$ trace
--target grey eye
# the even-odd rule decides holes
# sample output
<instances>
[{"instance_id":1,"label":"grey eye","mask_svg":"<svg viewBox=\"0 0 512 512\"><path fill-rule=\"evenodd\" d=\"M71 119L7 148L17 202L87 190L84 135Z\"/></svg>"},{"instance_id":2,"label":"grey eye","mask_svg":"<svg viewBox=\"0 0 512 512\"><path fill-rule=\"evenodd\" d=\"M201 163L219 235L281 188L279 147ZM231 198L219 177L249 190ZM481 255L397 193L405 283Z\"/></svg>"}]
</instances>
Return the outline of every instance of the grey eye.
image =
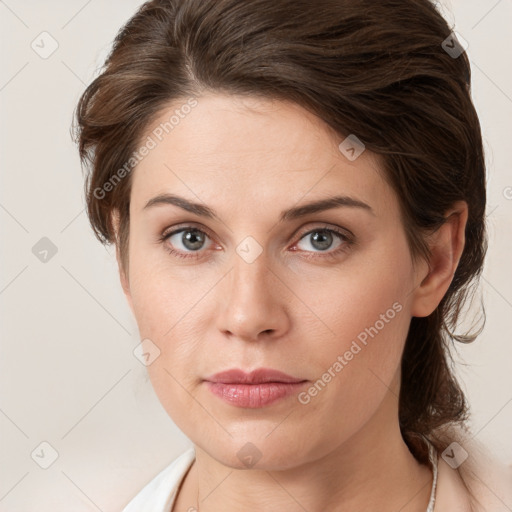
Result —
<instances>
[{"instance_id":1,"label":"grey eye","mask_svg":"<svg viewBox=\"0 0 512 512\"><path fill-rule=\"evenodd\" d=\"M169 237L169 239L174 247L179 243L181 243L185 251L197 251L203 248L207 235L198 229L194 229L186 228L173 233ZM176 241L171 240L176 236ZM184 250L178 246L178 250Z\"/></svg>"},{"instance_id":2,"label":"grey eye","mask_svg":"<svg viewBox=\"0 0 512 512\"><path fill-rule=\"evenodd\" d=\"M309 240L311 245L315 250L320 251L325 251L331 248L335 237L341 239L341 235L327 229L317 229L309 232L304 235L301 239L301 241L305 240ZM309 249L301 249L302 250L311 250Z\"/></svg>"}]
</instances>

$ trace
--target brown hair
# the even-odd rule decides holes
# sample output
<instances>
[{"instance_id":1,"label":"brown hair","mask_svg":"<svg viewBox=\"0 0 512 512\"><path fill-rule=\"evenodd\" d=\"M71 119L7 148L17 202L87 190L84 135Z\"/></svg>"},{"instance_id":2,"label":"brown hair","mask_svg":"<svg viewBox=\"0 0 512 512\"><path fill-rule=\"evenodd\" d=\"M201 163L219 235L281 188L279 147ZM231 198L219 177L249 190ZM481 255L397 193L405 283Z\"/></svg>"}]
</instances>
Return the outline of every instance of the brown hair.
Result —
<instances>
[{"instance_id":1,"label":"brown hair","mask_svg":"<svg viewBox=\"0 0 512 512\"><path fill-rule=\"evenodd\" d=\"M399 402L399 420L403 438L417 458L426 463L427 454L418 436L428 437L440 451L446 447L434 431L448 424L464 424L469 412L463 393L452 372L451 341L470 342L482 331L457 335L452 332L473 285L478 283L487 247L485 224L486 191L483 147L479 121L470 94L470 65L466 54L448 53L448 48L459 48L446 21L429 0L250 0L155 0L145 3L118 33L101 74L86 88L76 109L76 136L82 161L92 167L85 184L87 211L96 236L104 243L115 242L127 273L131 174L126 168L150 123L168 104L208 91L294 101L316 115L342 138L354 133L369 150L381 156L385 174L400 203L402 220L413 259L430 256L425 236L443 224L447 210L459 199L467 202L469 209L463 253L449 289L435 311L426 318L412 317L402 360L402 378ZM126 172L107 190L104 186L121 168ZM117 234L112 223L112 212L119 212L120 224Z\"/></svg>"}]
</instances>

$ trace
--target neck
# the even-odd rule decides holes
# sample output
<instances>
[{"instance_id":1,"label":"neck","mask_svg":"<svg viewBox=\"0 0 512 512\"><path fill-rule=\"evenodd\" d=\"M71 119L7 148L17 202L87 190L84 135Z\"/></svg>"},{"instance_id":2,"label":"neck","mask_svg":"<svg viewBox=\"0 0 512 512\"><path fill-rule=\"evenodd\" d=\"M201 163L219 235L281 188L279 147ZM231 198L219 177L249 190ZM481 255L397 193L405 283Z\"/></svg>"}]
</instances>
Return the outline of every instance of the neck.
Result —
<instances>
[{"instance_id":1,"label":"neck","mask_svg":"<svg viewBox=\"0 0 512 512\"><path fill-rule=\"evenodd\" d=\"M426 512L432 485L432 474L429 468L419 463L410 452L399 431L396 397L390 392L373 418L359 431L321 458L309 460L298 466L278 470L238 469L224 465L196 446L196 459L185 480L179 506L174 509L178 512L196 509L200 512L211 512L221 510L227 512L244 512L248 510L282 511L297 512L326 510L340 512L353 512L364 510L415 512Z\"/></svg>"}]
</instances>

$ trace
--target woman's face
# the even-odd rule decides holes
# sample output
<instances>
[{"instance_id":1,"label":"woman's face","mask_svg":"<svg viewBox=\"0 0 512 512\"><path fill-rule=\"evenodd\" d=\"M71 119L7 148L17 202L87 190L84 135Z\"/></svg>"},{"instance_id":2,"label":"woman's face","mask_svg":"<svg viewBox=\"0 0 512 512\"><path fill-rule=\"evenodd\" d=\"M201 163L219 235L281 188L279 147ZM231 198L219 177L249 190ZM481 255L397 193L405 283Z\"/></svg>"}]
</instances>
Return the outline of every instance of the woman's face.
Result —
<instances>
[{"instance_id":1,"label":"woman's face","mask_svg":"<svg viewBox=\"0 0 512 512\"><path fill-rule=\"evenodd\" d=\"M149 376L163 407L192 442L229 467L244 467L242 455L254 455L258 468L286 468L326 455L371 424L396 421L400 360L414 306L414 290L423 277L413 268L395 194L382 178L375 155L362 149L338 138L317 118L295 104L217 95L201 96L193 108L181 108L179 103L164 111L141 140L151 149L134 170L130 210L129 273L125 291L137 321L141 339L149 339L161 352L148 366ZM275 369L307 382L295 386L290 394L273 402L250 407L214 395L205 379L218 372L236 368L249 372L260 367ZM302 206L342 195L367 205L343 204L323 210L300 210ZM194 213L169 202L147 202L166 193L198 205L212 216ZM161 241L164 234L185 229ZM169 119L178 112L171 129Z\"/></svg>"}]
</instances>

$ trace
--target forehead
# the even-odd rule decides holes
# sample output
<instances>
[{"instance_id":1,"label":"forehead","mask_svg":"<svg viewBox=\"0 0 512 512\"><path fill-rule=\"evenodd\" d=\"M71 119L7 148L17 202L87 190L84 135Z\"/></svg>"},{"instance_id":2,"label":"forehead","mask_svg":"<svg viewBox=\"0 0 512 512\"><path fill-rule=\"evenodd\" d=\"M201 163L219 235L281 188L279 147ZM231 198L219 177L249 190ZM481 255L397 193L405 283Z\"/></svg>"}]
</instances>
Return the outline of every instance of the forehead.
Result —
<instances>
[{"instance_id":1,"label":"forehead","mask_svg":"<svg viewBox=\"0 0 512 512\"><path fill-rule=\"evenodd\" d=\"M149 199L159 194L178 192L194 200L200 198L219 211L228 205L233 208L237 203L242 209L252 202L254 207L288 206L302 199L320 198L336 193L354 196L371 205L376 210L388 210L394 201L393 193L383 178L377 156L365 150L356 160L350 161L337 147L345 138L338 135L316 116L294 103L267 99L212 94L198 97L194 108L179 110L186 101L176 102L164 109L141 137L142 142L150 140L152 148L133 171L131 203L135 209L141 210Z\"/></svg>"}]
</instances>

